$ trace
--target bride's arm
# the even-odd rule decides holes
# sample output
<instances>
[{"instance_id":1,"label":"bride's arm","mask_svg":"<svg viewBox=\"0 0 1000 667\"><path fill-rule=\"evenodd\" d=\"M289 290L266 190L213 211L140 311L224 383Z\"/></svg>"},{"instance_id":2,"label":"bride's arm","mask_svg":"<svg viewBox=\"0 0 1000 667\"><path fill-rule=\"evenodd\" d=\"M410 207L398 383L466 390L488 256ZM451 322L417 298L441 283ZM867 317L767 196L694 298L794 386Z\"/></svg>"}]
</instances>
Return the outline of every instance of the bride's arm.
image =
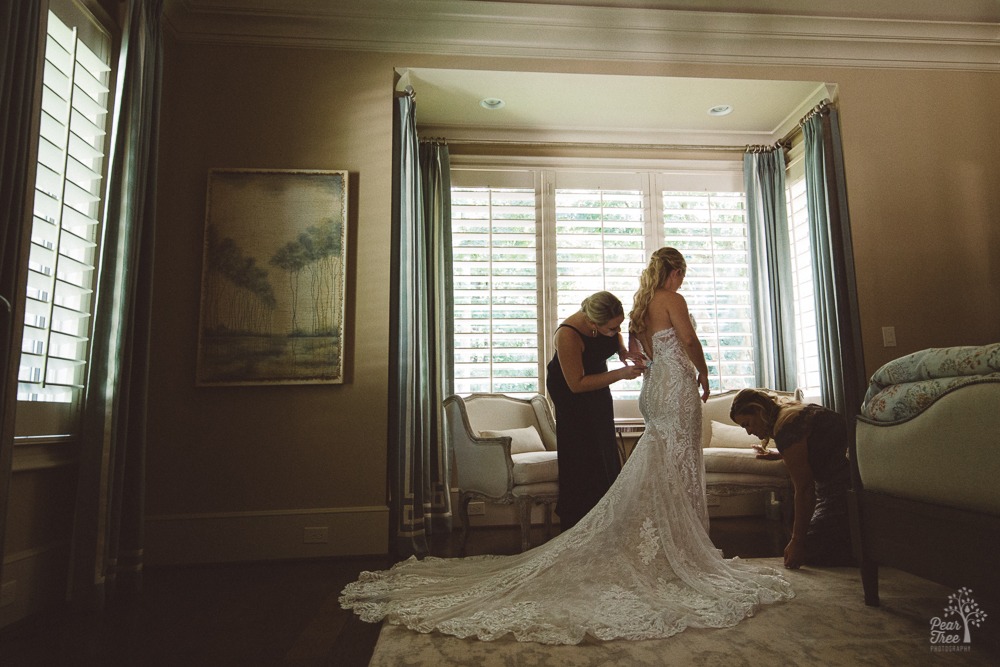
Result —
<instances>
[{"instance_id":1,"label":"bride's arm","mask_svg":"<svg viewBox=\"0 0 1000 667\"><path fill-rule=\"evenodd\" d=\"M629 341L627 350L619 353L620 360L625 364L627 359L637 366L645 368L645 357L639 343L638 334L629 331Z\"/></svg>"},{"instance_id":2,"label":"bride's arm","mask_svg":"<svg viewBox=\"0 0 1000 667\"><path fill-rule=\"evenodd\" d=\"M679 294L674 293L668 303L668 310L675 332L687 355L694 365L698 373L698 383L702 389L702 400L706 401L709 394L707 365L702 346L693 327L685 299Z\"/></svg>"}]
</instances>

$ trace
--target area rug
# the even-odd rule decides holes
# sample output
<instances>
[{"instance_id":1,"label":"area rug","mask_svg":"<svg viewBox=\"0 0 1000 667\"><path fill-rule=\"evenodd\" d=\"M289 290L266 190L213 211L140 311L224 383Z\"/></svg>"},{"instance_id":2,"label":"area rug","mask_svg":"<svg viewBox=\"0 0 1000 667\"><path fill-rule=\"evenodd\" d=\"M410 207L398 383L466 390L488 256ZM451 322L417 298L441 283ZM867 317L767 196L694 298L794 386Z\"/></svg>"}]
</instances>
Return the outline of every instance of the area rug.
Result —
<instances>
[{"instance_id":1,"label":"area rug","mask_svg":"<svg viewBox=\"0 0 1000 667\"><path fill-rule=\"evenodd\" d=\"M386 623L381 632L369 667L434 666L477 666L586 667L683 665L688 666L827 665L831 666L880 665L959 665L1000 665L1000 654L992 640L988 646L985 638L1000 634L1000 610L989 609L977 627L970 627L970 643L956 637L949 623L961 622L956 615L945 613L952 590L893 569L883 568L880 574L880 607L865 607L858 569L852 568L806 568L796 571L784 570L797 595L793 600L765 607L735 627L715 630L689 629L666 640L589 642L574 646L551 646L518 642L508 638L490 642L462 639L436 633L423 634ZM780 558L746 559L780 569ZM937 634L932 634L932 625L937 625Z\"/></svg>"}]
</instances>

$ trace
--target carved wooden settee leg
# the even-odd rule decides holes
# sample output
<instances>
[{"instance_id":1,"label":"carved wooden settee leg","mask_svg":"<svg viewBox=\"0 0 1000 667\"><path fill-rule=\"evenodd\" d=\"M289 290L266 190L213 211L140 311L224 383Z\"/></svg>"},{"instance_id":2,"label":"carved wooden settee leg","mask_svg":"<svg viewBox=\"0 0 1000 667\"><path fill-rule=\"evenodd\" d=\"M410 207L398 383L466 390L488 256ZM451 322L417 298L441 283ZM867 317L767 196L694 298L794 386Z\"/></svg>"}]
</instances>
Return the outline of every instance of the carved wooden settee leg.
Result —
<instances>
[{"instance_id":1,"label":"carved wooden settee leg","mask_svg":"<svg viewBox=\"0 0 1000 667\"><path fill-rule=\"evenodd\" d=\"M521 528L522 544L522 552L528 550L530 546L531 510L532 503L528 500L517 500L517 506Z\"/></svg>"}]
</instances>

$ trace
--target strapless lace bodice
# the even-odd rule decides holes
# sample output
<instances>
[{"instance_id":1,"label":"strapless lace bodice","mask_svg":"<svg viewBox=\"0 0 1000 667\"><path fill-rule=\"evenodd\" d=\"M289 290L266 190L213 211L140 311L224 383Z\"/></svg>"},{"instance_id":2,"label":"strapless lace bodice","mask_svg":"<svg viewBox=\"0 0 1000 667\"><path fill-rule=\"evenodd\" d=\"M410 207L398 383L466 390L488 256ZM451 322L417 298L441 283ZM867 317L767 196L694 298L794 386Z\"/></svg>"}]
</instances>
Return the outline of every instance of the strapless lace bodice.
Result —
<instances>
[{"instance_id":1,"label":"strapless lace bodice","mask_svg":"<svg viewBox=\"0 0 1000 667\"><path fill-rule=\"evenodd\" d=\"M697 371L684 350L673 327L655 332L651 337L653 352L651 357L644 351L649 367L645 374L639 400L640 410L646 422L646 432L655 431L657 443L670 448L669 454L673 466L680 472L683 489L689 501L697 510L699 520L707 532L709 521L705 493L701 439L702 414L697 381Z\"/></svg>"}]
</instances>

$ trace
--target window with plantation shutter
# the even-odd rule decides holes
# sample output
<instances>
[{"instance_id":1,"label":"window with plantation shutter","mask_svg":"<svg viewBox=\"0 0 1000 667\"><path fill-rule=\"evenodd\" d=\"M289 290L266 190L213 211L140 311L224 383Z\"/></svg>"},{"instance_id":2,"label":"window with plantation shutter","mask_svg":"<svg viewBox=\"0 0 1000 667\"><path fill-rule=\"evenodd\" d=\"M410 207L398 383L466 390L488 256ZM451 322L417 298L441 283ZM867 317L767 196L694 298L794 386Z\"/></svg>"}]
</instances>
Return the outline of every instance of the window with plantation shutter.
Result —
<instances>
[{"instance_id":1,"label":"window with plantation shutter","mask_svg":"<svg viewBox=\"0 0 1000 667\"><path fill-rule=\"evenodd\" d=\"M786 181L786 206L788 217L793 283L796 350L797 384L807 398L819 401L821 395L820 364L818 341L812 254L809 232L809 223L806 194L806 186L801 156L804 151L801 145L791 152Z\"/></svg>"},{"instance_id":2,"label":"window with plantation shutter","mask_svg":"<svg viewBox=\"0 0 1000 667\"><path fill-rule=\"evenodd\" d=\"M539 352L539 325L538 234L535 191L528 174L528 187L452 187L452 218L454 278L454 390L458 393L493 392L519 396L530 396L543 391Z\"/></svg>"},{"instance_id":3,"label":"window with plantation shutter","mask_svg":"<svg viewBox=\"0 0 1000 667\"><path fill-rule=\"evenodd\" d=\"M744 194L740 192L662 191L663 244L677 248L685 256L688 268L681 291L688 303L689 311L696 322L698 336L702 343L708 367L710 389L715 392L755 385L755 370L747 225Z\"/></svg>"},{"instance_id":4,"label":"window with plantation shutter","mask_svg":"<svg viewBox=\"0 0 1000 667\"><path fill-rule=\"evenodd\" d=\"M615 293L624 302L626 315L631 307L631 298L637 286L637 279L647 262L645 247L645 211L643 191L571 190L556 190L556 224L557 319L561 320L578 310L583 299L595 292L605 290Z\"/></svg>"},{"instance_id":5,"label":"window with plantation shutter","mask_svg":"<svg viewBox=\"0 0 1000 667\"><path fill-rule=\"evenodd\" d=\"M628 331L627 316L631 309L633 296L638 286L638 279L648 261L646 246L647 197L643 189L563 188L558 186L555 191L555 228L556 312L553 327L577 310L586 297L598 291L611 291L622 301L626 319L622 326L623 333ZM621 400L638 397L642 380L616 382L612 387L614 398ZM623 365L615 356L608 362L609 370ZM573 178L557 175L557 186ZM635 175L625 175L635 181Z\"/></svg>"},{"instance_id":6,"label":"window with plantation shutter","mask_svg":"<svg viewBox=\"0 0 1000 667\"><path fill-rule=\"evenodd\" d=\"M689 268L683 288L707 356L713 391L754 385L755 374L747 228L740 170L690 169L659 173L626 170L592 171L581 169L465 169L452 165L452 204L455 326L455 392L495 392L523 396L545 391L545 365L553 354L552 336L557 324L579 309L584 298L598 291L609 290L622 301L626 318L651 250L667 244L679 248L687 257ZM617 403L637 400L642 385L639 379L610 386ZM614 356L607 362L610 370L621 365Z\"/></svg>"},{"instance_id":7,"label":"window with plantation shutter","mask_svg":"<svg viewBox=\"0 0 1000 667\"><path fill-rule=\"evenodd\" d=\"M109 36L75 5L48 14L28 275L24 329L19 370L18 401L72 403L78 399L84 383L98 243L101 224L106 136L108 132L111 76Z\"/></svg>"}]
</instances>

